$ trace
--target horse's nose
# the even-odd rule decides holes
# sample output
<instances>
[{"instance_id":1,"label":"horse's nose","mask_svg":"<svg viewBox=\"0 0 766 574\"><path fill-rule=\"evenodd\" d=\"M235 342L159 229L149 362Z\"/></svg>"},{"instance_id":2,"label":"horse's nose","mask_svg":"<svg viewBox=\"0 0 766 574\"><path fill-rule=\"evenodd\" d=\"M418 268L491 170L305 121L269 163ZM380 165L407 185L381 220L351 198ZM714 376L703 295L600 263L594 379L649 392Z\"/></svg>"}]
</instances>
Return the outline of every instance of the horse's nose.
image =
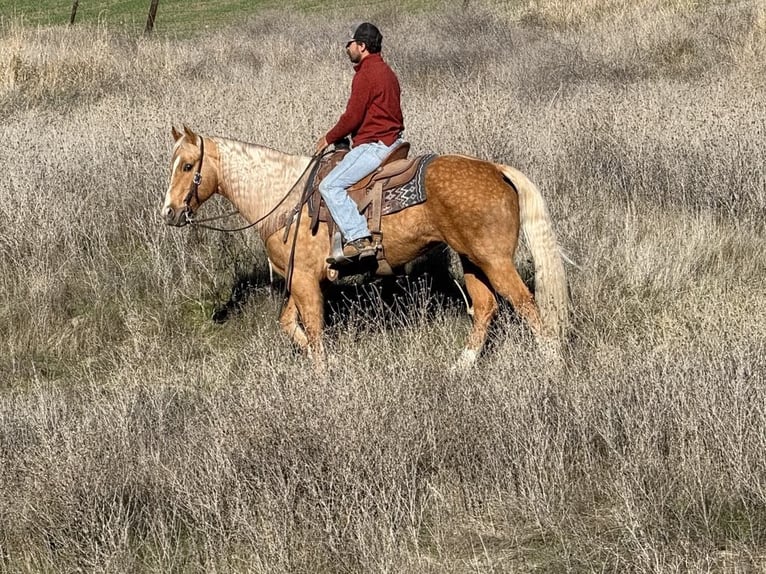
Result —
<instances>
[{"instance_id":1,"label":"horse's nose","mask_svg":"<svg viewBox=\"0 0 766 574\"><path fill-rule=\"evenodd\" d=\"M163 213L166 224L171 224L174 222L175 218L175 212L172 207L169 207L165 208L164 213Z\"/></svg>"}]
</instances>

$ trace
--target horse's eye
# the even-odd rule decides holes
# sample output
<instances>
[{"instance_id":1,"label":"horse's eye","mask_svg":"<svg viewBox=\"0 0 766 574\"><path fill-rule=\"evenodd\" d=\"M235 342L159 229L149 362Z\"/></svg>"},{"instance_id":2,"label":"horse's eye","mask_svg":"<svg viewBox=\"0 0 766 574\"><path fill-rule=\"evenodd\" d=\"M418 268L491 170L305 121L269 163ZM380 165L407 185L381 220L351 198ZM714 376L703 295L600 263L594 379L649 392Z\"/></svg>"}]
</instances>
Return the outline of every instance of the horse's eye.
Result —
<instances>
[{"instance_id":1,"label":"horse's eye","mask_svg":"<svg viewBox=\"0 0 766 574\"><path fill-rule=\"evenodd\" d=\"M193 164L187 163L183 165L183 171L187 172L192 170L193 166L191 165Z\"/></svg>"}]
</instances>

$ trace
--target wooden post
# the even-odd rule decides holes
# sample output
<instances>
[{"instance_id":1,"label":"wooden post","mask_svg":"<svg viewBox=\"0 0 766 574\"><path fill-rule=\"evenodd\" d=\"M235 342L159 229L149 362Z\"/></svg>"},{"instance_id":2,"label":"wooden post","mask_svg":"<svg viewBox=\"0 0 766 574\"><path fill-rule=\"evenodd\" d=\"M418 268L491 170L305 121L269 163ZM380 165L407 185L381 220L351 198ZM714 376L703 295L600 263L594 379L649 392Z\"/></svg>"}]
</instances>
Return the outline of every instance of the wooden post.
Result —
<instances>
[{"instance_id":1,"label":"wooden post","mask_svg":"<svg viewBox=\"0 0 766 574\"><path fill-rule=\"evenodd\" d=\"M69 24L70 26L74 24L76 16L77 8L78 8L79 0L74 0L73 2L71 14Z\"/></svg>"},{"instance_id":2,"label":"wooden post","mask_svg":"<svg viewBox=\"0 0 766 574\"><path fill-rule=\"evenodd\" d=\"M151 3L148 16L145 30L145 34L151 34L152 32L156 16L159 0L152 0Z\"/></svg>"}]
</instances>

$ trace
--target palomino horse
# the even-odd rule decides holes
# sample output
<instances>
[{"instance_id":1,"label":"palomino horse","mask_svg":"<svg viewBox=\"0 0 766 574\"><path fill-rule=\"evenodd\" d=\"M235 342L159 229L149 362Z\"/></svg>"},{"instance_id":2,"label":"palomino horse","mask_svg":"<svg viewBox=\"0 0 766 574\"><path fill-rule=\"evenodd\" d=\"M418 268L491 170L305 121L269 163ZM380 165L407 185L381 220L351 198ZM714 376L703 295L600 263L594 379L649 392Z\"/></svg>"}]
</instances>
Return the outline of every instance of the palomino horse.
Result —
<instances>
[{"instance_id":1,"label":"palomino horse","mask_svg":"<svg viewBox=\"0 0 766 574\"><path fill-rule=\"evenodd\" d=\"M465 286L472 303L473 326L456 366L465 369L475 362L487 338L488 327L498 310L495 292L508 300L546 349L556 348L566 328L568 295L562 259L543 198L534 184L517 169L461 155L436 156L425 169L426 202L383 217L381 228L386 258L392 268L400 267L439 244L446 243L459 254L464 270ZM170 182L161 215L168 225L182 226L193 221L194 212L215 192L227 198L248 222L258 222L270 261L279 274L287 276L292 264L289 296L279 320L281 327L301 349L307 350L320 370L324 367L323 327L324 323L323 284L328 283L330 238L323 222L316 234L312 234L309 217L304 214L290 232L296 241L285 241L284 230L275 231L269 220L283 215L298 204L312 163L311 157L288 154L265 147L219 137L201 137L184 126L184 134L172 129L175 142L172 153ZM515 268L513 257L517 246L520 223L535 263L535 297L530 293Z\"/></svg>"}]
</instances>

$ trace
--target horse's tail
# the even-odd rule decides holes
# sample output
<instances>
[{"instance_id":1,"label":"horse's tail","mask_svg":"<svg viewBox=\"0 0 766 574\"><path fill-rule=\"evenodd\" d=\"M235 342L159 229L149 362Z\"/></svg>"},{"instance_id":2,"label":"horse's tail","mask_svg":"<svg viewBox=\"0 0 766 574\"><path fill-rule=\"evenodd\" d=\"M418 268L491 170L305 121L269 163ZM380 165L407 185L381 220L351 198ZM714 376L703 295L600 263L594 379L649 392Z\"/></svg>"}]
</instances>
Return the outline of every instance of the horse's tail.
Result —
<instances>
[{"instance_id":1,"label":"horse's tail","mask_svg":"<svg viewBox=\"0 0 766 574\"><path fill-rule=\"evenodd\" d=\"M544 200L538 188L520 171L512 167L496 163L498 169L517 191L519 200L521 226L535 263L535 299L538 306L545 334L563 338L567 330L569 318L567 280L562 255L554 233L551 220Z\"/></svg>"}]
</instances>

